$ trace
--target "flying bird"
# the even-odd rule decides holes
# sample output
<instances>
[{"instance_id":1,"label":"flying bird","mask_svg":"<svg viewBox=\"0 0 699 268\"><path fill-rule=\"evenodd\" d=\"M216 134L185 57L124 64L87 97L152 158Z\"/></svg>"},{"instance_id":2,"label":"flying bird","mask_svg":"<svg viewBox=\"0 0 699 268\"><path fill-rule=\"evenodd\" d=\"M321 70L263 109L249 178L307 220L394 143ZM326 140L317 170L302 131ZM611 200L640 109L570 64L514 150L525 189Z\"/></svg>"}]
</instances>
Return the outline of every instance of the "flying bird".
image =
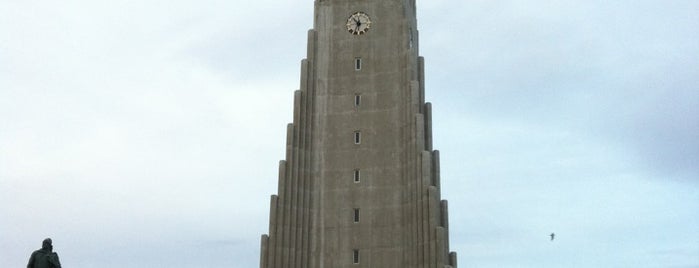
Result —
<instances>
[{"instance_id":1,"label":"flying bird","mask_svg":"<svg viewBox=\"0 0 699 268\"><path fill-rule=\"evenodd\" d=\"M551 233L550 235L551 239L551 241L553 241L555 237L555 233Z\"/></svg>"}]
</instances>

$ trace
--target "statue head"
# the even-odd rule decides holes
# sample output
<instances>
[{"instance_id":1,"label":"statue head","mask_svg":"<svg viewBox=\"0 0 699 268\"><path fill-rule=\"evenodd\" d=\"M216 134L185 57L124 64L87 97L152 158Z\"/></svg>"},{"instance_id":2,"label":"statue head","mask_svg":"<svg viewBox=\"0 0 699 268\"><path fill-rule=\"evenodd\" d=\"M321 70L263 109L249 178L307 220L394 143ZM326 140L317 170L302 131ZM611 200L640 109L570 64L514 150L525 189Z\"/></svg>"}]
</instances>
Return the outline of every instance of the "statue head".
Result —
<instances>
[{"instance_id":1,"label":"statue head","mask_svg":"<svg viewBox=\"0 0 699 268\"><path fill-rule=\"evenodd\" d=\"M52 250L52 240L51 238L47 238L43 240L42 245L42 249L45 249Z\"/></svg>"}]
</instances>

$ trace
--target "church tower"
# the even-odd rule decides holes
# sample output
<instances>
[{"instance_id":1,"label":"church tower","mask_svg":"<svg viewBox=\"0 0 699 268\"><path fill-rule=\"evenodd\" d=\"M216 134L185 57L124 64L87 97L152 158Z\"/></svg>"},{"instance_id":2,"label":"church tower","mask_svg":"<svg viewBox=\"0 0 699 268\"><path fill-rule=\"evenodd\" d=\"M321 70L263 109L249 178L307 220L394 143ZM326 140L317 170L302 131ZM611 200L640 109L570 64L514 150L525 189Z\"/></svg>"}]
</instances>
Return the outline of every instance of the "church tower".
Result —
<instances>
[{"instance_id":1,"label":"church tower","mask_svg":"<svg viewBox=\"0 0 699 268\"><path fill-rule=\"evenodd\" d=\"M269 235L263 235L261 243L261 268L330 268L353 267L396 268L439 268L456 267L456 253L449 251L447 202L440 198L439 152L432 149L431 104L424 101L424 63L418 52L418 35L414 0L315 0L314 27L308 33L307 59L302 60L300 90L295 91L293 123L287 126L286 157L279 164L278 194L271 197Z\"/></svg>"}]
</instances>

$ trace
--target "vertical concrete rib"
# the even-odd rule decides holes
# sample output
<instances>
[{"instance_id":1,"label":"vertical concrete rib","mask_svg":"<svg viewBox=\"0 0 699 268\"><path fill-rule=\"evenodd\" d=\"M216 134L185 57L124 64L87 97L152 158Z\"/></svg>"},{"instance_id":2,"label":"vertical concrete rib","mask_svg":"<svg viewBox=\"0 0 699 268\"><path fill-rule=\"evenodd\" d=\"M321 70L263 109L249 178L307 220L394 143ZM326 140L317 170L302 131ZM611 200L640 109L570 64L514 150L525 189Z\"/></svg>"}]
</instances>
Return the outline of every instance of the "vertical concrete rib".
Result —
<instances>
[{"instance_id":1,"label":"vertical concrete rib","mask_svg":"<svg viewBox=\"0 0 699 268\"><path fill-rule=\"evenodd\" d=\"M307 216L305 202L307 178L308 169L306 167L307 158L306 156L309 152L306 145L308 141L307 136L307 127L309 123L307 118L308 110L308 101L309 97L308 90L308 59L301 60L300 83L300 103L301 107L298 119L299 129L299 157L297 158L299 162L297 171L298 181L297 199L295 205L297 208L296 213L298 218L295 223L295 231L296 233L294 246L295 252L295 263L290 263L291 267L304 267L302 254L306 251L303 247L306 233L305 230L305 217Z\"/></svg>"},{"instance_id":2,"label":"vertical concrete rib","mask_svg":"<svg viewBox=\"0 0 699 268\"><path fill-rule=\"evenodd\" d=\"M419 58L418 56L418 71L419 91L419 97L420 95L419 103L424 105L425 101L425 85L424 64L424 58L420 56ZM421 109L424 107L418 107Z\"/></svg>"},{"instance_id":3,"label":"vertical concrete rib","mask_svg":"<svg viewBox=\"0 0 699 268\"><path fill-rule=\"evenodd\" d=\"M448 214L448 204L447 200L442 200L441 203L441 226L445 228L446 231L445 240L444 242L446 246L445 250L445 254L447 254L450 247L450 242L448 234L449 225Z\"/></svg>"},{"instance_id":4,"label":"vertical concrete rib","mask_svg":"<svg viewBox=\"0 0 699 268\"><path fill-rule=\"evenodd\" d=\"M436 264L437 262L437 267L444 267L447 263L448 265L448 248L446 248L446 244L444 242L447 235L446 233L446 229L442 227L437 227L436 229L435 227L436 241L436 251L437 257Z\"/></svg>"},{"instance_id":5,"label":"vertical concrete rib","mask_svg":"<svg viewBox=\"0 0 699 268\"><path fill-rule=\"evenodd\" d=\"M294 245L296 236L296 230L297 210L296 203L298 187L298 155L299 151L298 144L298 123L298 118L301 108L299 104L300 100L300 91L297 90L295 96L297 107L294 118L293 139L293 149L291 163L291 168L288 173L291 187L288 205L290 213L289 221L285 230L287 233L288 238L285 245L285 253L286 253L284 265L286 267L292 267L294 263L295 251Z\"/></svg>"},{"instance_id":6,"label":"vertical concrete rib","mask_svg":"<svg viewBox=\"0 0 699 268\"><path fill-rule=\"evenodd\" d=\"M305 268L313 267L310 260L311 245L310 241L312 234L312 198L311 194L313 190L313 169L312 164L313 158L312 154L313 150L313 144L312 142L314 125L313 118L315 111L315 94L314 83L309 83L314 80L315 75L313 65L315 57L316 41L316 32L312 29L308 31L307 40L307 58L303 63L305 64L304 69L306 70L304 78L306 81L302 88L306 90L308 96L306 102L307 106L306 119L307 117L306 138L307 143L306 148L308 152L306 155L306 171L307 177L304 198L304 219L303 224L305 228L305 232L302 243L303 252L301 258Z\"/></svg>"},{"instance_id":7,"label":"vertical concrete rib","mask_svg":"<svg viewBox=\"0 0 699 268\"><path fill-rule=\"evenodd\" d=\"M300 113L301 111L301 90L295 90L294 93L294 107L293 120L293 124L298 127ZM293 145L297 145L299 144L295 144Z\"/></svg>"},{"instance_id":8,"label":"vertical concrete rib","mask_svg":"<svg viewBox=\"0 0 699 268\"><path fill-rule=\"evenodd\" d=\"M415 114L415 118L416 132L416 145L418 150L418 154L423 153L425 148L424 127L424 119L422 114Z\"/></svg>"},{"instance_id":9,"label":"vertical concrete rib","mask_svg":"<svg viewBox=\"0 0 699 268\"><path fill-rule=\"evenodd\" d=\"M287 127L286 145L285 158L286 162L290 164L292 159L293 149L294 144L293 143L293 139L294 129L293 131L294 126L292 122L286 125L288 126ZM289 169L288 165L287 164L287 169L284 171L288 171ZM287 185L286 179L284 182L285 186ZM282 190L280 187L280 191ZM289 173L284 173L287 174ZM284 178L287 179L289 178ZM280 194L281 196L281 191Z\"/></svg>"},{"instance_id":10,"label":"vertical concrete rib","mask_svg":"<svg viewBox=\"0 0 699 268\"><path fill-rule=\"evenodd\" d=\"M303 264L303 257L304 251L303 244L306 233L304 223L307 216L305 203L307 192L307 186L308 174L307 161L309 152L308 147L309 140L308 137L309 116L308 118L309 108L308 92L306 88L302 88L301 93L301 108L299 117L298 154L298 165L297 171L298 183L297 198L295 204L297 208L296 212L297 216L295 229L296 231L294 247L296 253L294 258L295 262L290 264L294 267L302 268L308 266ZM302 68L308 66L302 62ZM306 70L302 70L302 73L306 74Z\"/></svg>"},{"instance_id":11,"label":"vertical concrete rib","mask_svg":"<svg viewBox=\"0 0 699 268\"><path fill-rule=\"evenodd\" d=\"M304 207L303 220L304 232L301 247L303 250L301 258L302 258L303 267L310 267L309 260L310 245L309 241L311 233L311 195L313 182L312 171L312 140L313 124L312 120L313 116L312 112L313 110L313 103L314 99L310 93L307 99L308 108L306 114L307 120L305 138L306 142L305 167L304 166L305 173L303 207Z\"/></svg>"},{"instance_id":12,"label":"vertical concrete rib","mask_svg":"<svg viewBox=\"0 0 699 268\"><path fill-rule=\"evenodd\" d=\"M440 226L448 229L449 228L448 215L448 201L446 200L441 200L440 205L441 209L441 213Z\"/></svg>"},{"instance_id":13,"label":"vertical concrete rib","mask_svg":"<svg viewBox=\"0 0 699 268\"><path fill-rule=\"evenodd\" d=\"M419 245L422 247L422 254L423 259L421 263L421 267L428 267L429 261L429 234L430 230L429 226L428 195L428 189L430 178L431 169L430 168L431 160L428 152L424 151L424 120L423 115L418 113L414 115L415 133L415 145L418 151L417 154L419 161L416 165L419 169L416 175L418 179L418 188L420 195L418 201L419 205L420 230L421 236Z\"/></svg>"},{"instance_id":14,"label":"vertical concrete rib","mask_svg":"<svg viewBox=\"0 0 699 268\"><path fill-rule=\"evenodd\" d=\"M431 196L432 196L431 175L431 154L426 151L422 151L421 157L422 163L422 174L423 196L423 229L424 243L423 245L426 258L426 262L424 267L428 267L432 268L434 263L434 245L433 247L434 240L433 236L434 220Z\"/></svg>"},{"instance_id":15,"label":"vertical concrete rib","mask_svg":"<svg viewBox=\"0 0 699 268\"><path fill-rule=\"evenodd\" d=\"M294 189L292 192L292 213L291 240L290 245L291 249L291 253L288 266L294 268L298 268L300 265L298 258L300 254L300 246L301 242L299 238L301 237L300 223L302 219L301 211L302 209L300 204L302 199L300 196L303 190L303 183L302 181L304 170L303 171L304 147L303 133L305 124L304 115L306 108L304 104L304 93L302 90L298 90L296 95L298 99L299 110L298 115L295 119L295 141L294 169L293 173Z\"/></svg>"},{"instance_id":16,"label":"vertical concrete rib","mask_svg":"<svg viewBox=\"0 0 699 268\"><path fill-rule=\"evenodd\" d=\"M432 151L433 149L433 144L432 146L433 141L432 132L432 108L431 103L425 103L424 107L424 111L425 125L424 123L425 131L425 143L426 149L424 150Z\"/></svg>"},{"instance_id":17,"label":"vertical concrete rib","mask_svg":"<svg viewBox=\"0 0 699 268\"><path fill-rule=\"evenodd\" d=\"M417 151L414 145L413 139L415 138L416 133L414 129L416 125L412 122L415 113L411 108L417 100L413 97L417 91L417 75L413 75L416 77L405 82L404 89L399 92L400 108L400 120L406 122L401 128L401 140L404 148L401 152L401 159L407 164L402 166L401 171L401 177L405 180L404 184L405 192L402 194L404 199L404 217L409 224L405 227L409 232L407 235L409 248L403 252L403 258L407 268L417 267L420 259L419 242L419 205L418 198L419 194L418 187L419 177L417 174L419 169L415 163L414 155Z\"/></svg>"},{"instance_id":18,"label":"vertical concrete rib","mask_svg":"<svg viewBox=\"0 0 699 268\"><path fill-rule=\"evenodd\" d=\"M307 32L307 50L306 54L308 59L312 61L315 59L316 50L317 44L316 45L317 40L316 35L316 30L310 28Z\"/></svg>"},{"instance_id":19,"label":"vertical concrete rib","mask_svg":"<svg viewBox=\"0 0 699 268\"><path fill-rule=\"evenodd\" d=\"M408 133L409 138L405 140L407 144L405 157L407 163L406 168L408 171L407 177L411 178L410 200L411 206L412 222L413 226L412 231L414 251L411 255L413 267L424 267L425 257L423 249L424 239L423 230L424 226L423 221L424 217L423 212L423 202L422 167L421 152L423 149L418 143L423 138L421 129L422 125L416 115L419 114L421 109L418 67L417 64L414 66L410 66L411 72L416 77L408 81L406 95L403 100L406 102L404 118L409 126Z\"/></svg>"},{"instance_id":20,"label":"vertical concrete rib","mask_svg":"<svg viewBox=\"0 0 699 268\"><path fill-rule=\"evenodd\" d=\"M295 208L294 213L296 218L294 222L294 242L292 245L294 248L294 256L290 264L291 267L301 267L301 261L300 257L302 249L303 225L302 227L303 217L303 195L305 188L305 176L306 172L305 165L305 156L307 151L305 147L306 139L306 114L307 110L306 99L306 90L302 89L299 91L300 105L301 106L298 119L297 138L296 169L295 173L297 184L295 195L294 206Z\"/></svg>"},{"instance_id":21,"label":"vertical concrete rib","mask_svg":"<svg viewBox=\"0 0 699 268\"><path fill-rule=\"evenodd\" d=\"M284 216L283 207L283 198L285 194L286 184L286 161L284 160L279 161L278 180L278 196L273 197L275 200L274 204L276 213L275 227L281 228ZM271 237L276 237L275 240L280 240L282 233L280 229L277 229L274 233L270 233ZM290 149L287 144L287 153ZM287 127L287 131L290 125L290 123Z\"/></svg>"},{"instance_id":22,"label":"vertical concrete rib","mask_svg":"<svg viewBox=\"0 0 699 268\"><path fill-rule=\"evenodd\" d=\"M307 88L309 83L308 82L308 61L307 59L303 59L301 62L301 66L300 85L300 90L303 91L307 92L308 90Z\"/></svg>"},{"instance_id":23,"label":"vertical concrete rib","mask_svg":"<svg viewBox=\"0 0 699 268\"><path fill-rule=\"evenodd\" d=\"M269 253L268 246L268 240L269 236L267 235L262 235L261 238L261 247L260 264L260 268L266 268L267 266L267 257Z\"/></svg>"},{"instance_id":24,"label":"vertical concrete rib","mask_svg":"<svg viewBox=\"0 0 699 268\"><path fill-rule=\"evenodd\" d=\"M292 214L291 205L291 197L294 185L293 180L293 170L295 151L295 128L294 124L287 124L287 144L286 161L287 163L285 173L285 187L282 196L280 188L281 199L280 200L284 215L282 223L280 242L281 249L278 254L279 256L278 260L275 265L280 268L284 267L284 268L288 267L290 252L290 230ZM298 108L295 100L295 114Z\"/></svg>"},{"instance_id":25,"label":"vertical concrete rib","mask_svg":"<svg viewBox=\"0 0 699 268\"><path fill-rule=\"evenodd\" d=\"M282 260L284 229L284 218L288 216L283 199L286 194L287 163L284 159L279 162L279 191L280 196L273 197L274 210L276 211L275 230L273 237L274 249L273 247L274 253L270 255L270 267L278 268L282 266L281 262ZM290 140L287 138L287 154L289 154L290 149ZM287 131L294 126L291 124L287 124Z\"/></svg>"},{"instance_id":26,"label":"vertical concrete rib","mask_svg":"<svg viewBox=\"0 0 699 268\"><path fill-rule=\"evenodd\" d=\"M409 232L407 236L409 248L402 254L408 268L418 267L418 263L420 254L418 245L419 241L419 216L417 212L419 211L418 198L419 194L418 187L419 177L417 174L418 169L413 156L417 152L413 140L415 135L414 124L410 123L415 113L410 110L412 99L412 95L414 91L412 85L417 84L416 80L411 82L407 82L405 86L407 90L401 91L400 99L404 101L400 119L407 123L401 129L401 136L403 143L404 150L402 150L401 157L406 163L401 170L401 178L405 179L404 206L404 215L408 222L406 228Z\"/></svg>"},{"instance_id":27,"label":"vertical concrete rib","mask_svg":"<svg viewBox=\"0 0 699 268\"><path fill-rule=\"evenodd\" d=\"M309 204L308 235L309 241L307 246L307 260L308 268L315 268L321 266L320 261L320 246L322 237L319 233L321 207L319 202L321 198L320 188L320 177L316 171L317 155L313 153L310 157L313 164L309 166L309 171L311 175L308 197ZM308 75L309 87L308 85L311 107L309 117L310 127L309 134L312 141L309 145L309 150L316 152L316 142L319 138L315 136L316 126L320 123L318 119L318 112L316 111L317 99L318 74L316 58L318 51L318 38L316 30L312 29L308 31L308 40L307 53L309 76Z\"/></svg>"},{"instance_id":28,"label":"vertical concrete rib","mask_svg":"<svg viewBox=\"0 0 699 268\"><path fill-rule=\"evenodd\" d=\"M424 248L424 223L423 206L424 196L422 180L422 161L420 151L417 145L417 129L416 124L411 124L411 133L410 145L411 149L409 157L411 163L408 165L414 167L411 173L409 174L415 184L414 195L414 209L416 216L416 250L417 251L416 258L416 267L424 267L425 263ZM415 121L413 116L413 120Z\"/></svg>"},{"instance_id":29,"label":"vertical concrete rib","mask_svg":"<svg viewBox=\"0 0 699 268\"><path fill-rule=\"evenodd\" d=\"M433 168L432 173L433 179L431 184L437 187L441 197L441 184L440 159L440 155L438 150L434 150L433 152L432 150L432 161L433 161L432 166Z\"/></svg>"},{"instance_id":30,"label":"vertical concrete rib","mask_svg":"<svg viewBox=\"0 0 699 268\"><path fill-rule=\"evenodd\" d=\"M412 113L413 114L417 113L421 113L422 108L423 104L421 101L420 90L420 86L419 88L420 82L418 81L412 81L410 84L410 105L409 109Z\"/></svg>"},{"instance_id":31,"label":"vertical concrete rib","mask_svg":"<svg viewBox=\"0 0 699 268\"><path fill-rule=\"evenodd\" d=\"M272 267L274 262L274 257L277 251L276 245L278 226L278 218L279 212L277 208L278 200L278 195L272 195L270 199L270 205L269 228L269 235L267 248L267 252L264 256L267 260L265 263L264 268ZM280 165L282 165L284 161L280 161Z\"/></svg>"},{"instance_id":32,"label":"vertical concrete rib","mask_svg":"<svg viewBox=\"0 0 699 268\"><path fill-rule=\"evenodd\" d=\"M426 151L422 151L422 181L423 185L428 187L433 185L432 184L432 155L430 152Z\"/></svg>"},{"instance_id":33,"label":"vertical concrete rib","mask_svg":"<svg viewBox=\"0 0 699 268\"><path fill-rule=\"evenodd\" d=\"M457 253L455 252L450 252L449 256L450 264L453 268L457 268Z\"/></svg>"},{"instance_id":34,"label":"vertical concrete rib","mask_svg":"<svg viewBox=\"0 0 699 268\"><path fill-rule=\"evenodd\" d=\"M429 186L428 191L428 200L429 222L429 226L430 234L429 242L430 262L428 267L436 267L438 257L437 244L440 243L436 236L435 232L438 225L440 211L439 202L438 191L435 186Z\"/></svg>"}]
</instances>

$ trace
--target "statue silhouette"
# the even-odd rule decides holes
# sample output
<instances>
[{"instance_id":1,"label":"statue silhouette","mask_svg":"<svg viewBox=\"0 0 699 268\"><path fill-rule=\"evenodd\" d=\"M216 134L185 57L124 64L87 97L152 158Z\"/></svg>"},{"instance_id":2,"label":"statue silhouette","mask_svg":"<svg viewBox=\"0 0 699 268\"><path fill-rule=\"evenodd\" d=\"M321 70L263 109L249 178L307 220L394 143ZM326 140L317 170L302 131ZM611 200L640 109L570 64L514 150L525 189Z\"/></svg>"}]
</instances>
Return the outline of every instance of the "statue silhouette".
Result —
<instances>
[{"instance_id":1,"label":"statue silhouette","mask_svg":"<svg viewBox=\"0 0 699 268\"><path fill-rule=\"evenodd\" d=\"M53 252L52 240L50 238L46 238L42 243L42 248L33 252L31 256L27 265L27 268L61 268L60 262L57 253Z\"/></svg>"}]
</instances>

